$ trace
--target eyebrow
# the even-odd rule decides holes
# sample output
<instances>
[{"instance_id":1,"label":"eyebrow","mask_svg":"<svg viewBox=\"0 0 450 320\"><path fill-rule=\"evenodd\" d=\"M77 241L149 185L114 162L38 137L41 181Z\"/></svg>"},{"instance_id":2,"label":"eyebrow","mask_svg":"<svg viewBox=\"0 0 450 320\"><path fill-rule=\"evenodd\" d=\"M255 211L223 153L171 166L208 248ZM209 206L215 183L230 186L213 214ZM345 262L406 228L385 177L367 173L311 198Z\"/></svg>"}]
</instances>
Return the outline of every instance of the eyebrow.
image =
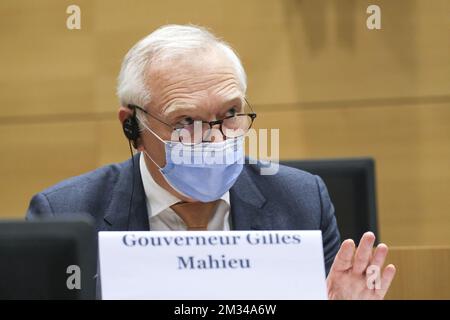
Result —
<instances>
[{"instance_id":1,"label":"eyebrow","mask_svg":"<svg viewBox=\"0 0 450 320\"><path fill-rule=\"evenodd\" d=\"M175 111L181 110L183 111L187 110L194 109L196 106L190 103L188 103L180 101L175 101L165 106L162 111L163 114L167 115Z\"/></svg>"},{"instance_id":2,"label":"eyebrow","mask_svg":"<svg viewBox=\"0 0 450 320\"><path fill-rule=\"evenodd\" d=\"M172 114L170 113L178 112L176 113L185 112L196 108L196 105L189 103L181 101L175 101L171 103L170 103L163 108L162 113L166 115L166 116ZM242 96L240 95L235 95L225 101L222 105L223 106L230 104L234 102L240 102L242 105Z\"/></svg>"}]
</instances>

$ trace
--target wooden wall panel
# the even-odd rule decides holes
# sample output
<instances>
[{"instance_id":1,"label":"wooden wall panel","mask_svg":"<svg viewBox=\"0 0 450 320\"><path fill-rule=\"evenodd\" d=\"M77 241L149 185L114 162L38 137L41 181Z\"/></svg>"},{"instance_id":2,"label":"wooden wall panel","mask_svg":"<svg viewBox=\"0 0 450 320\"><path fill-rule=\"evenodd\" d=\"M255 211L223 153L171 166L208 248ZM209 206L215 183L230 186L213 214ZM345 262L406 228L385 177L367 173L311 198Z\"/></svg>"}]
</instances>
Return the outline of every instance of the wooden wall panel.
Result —
<instances>
[{"instance_id":1,"label":"wooden wall panel","mask_svg":"<svg viewBox=\"0 0 450 320\"><path fill-rule=\"evenodd\" d=\"M1 117L16 120L16 117L30 117L36 115L71 114L78 113L95 112L93 103L95 76L95 46L95 38L87 27L80 32L70 31L65 27L66 9L70 2L49 0L37 1L16 1L6 0L0 2L0 37L2 49L0 53L0 89ZM89 1L81 1L83 21L88 21L92 11Z\"/></svg>"},{"instance_id":2,"label":"wooden wall panel","mask_svg":"<svg viewBox=\"0 0 450 320\"><path fill-rule=\"evenodd\" d=\"M313 1L279 0L218 1L200 0L191 1L99 0L78 2L82 11L82 30L68 31L65 26L65 9L72 1L17 1L7 0L0 3L1 26L0 36L5 49L0 52L2 72L0 76L2 102L9 104L16 99L22 88L28 88L17 101L21 108L9 108L1 112L4 116L48 113L110 112L118 103L114 93L115 81L122 57L134 42L164 23L191 23L209 26L214 31L233 45L242 57L249 76L249 93L255 102L261 104L360 100L362 105L366 100L399 97L450 96L448 27L449 1L434 0L432 6L424 0L378 1L382 11L382 31L370 31L365 27L366 9L371 1L359 0L342 1L318 0Z\"/></svg>"},{"instance_id":3,"label":"wooden wall panel","mask_svg":"<svg viewBox=\"0 0 450 320\"><path fill-rule=\"evenodd\" d=\"M294 108L283 111L265 109L259 113L256 125L261 128L280 128L280 158L285 159L372 156L376 161L380 231L382 241L398 245L415 244L441 244L450 243L450 199L449 195L450 177L449 163L450 155L450 103L403 106L382 106L361 108L340 106L335 108L309 109Z\"/></svg>"},{"instance_id":4,"label":"wooden wall panel","mask_svg":"<svg viewBox=\"0 0 450 320\"><path fill-rule=\"evenodd\" d=\"M119 120L115 117L112 119L106 119L98 123L98 131L99 143L97 151L98 156L97 160L99 165L105 164L113 162L119 162L124 161L130 157L130 152L128 142L123 133Z\"/></svg>"},{"instance_id":5,"label":"wooden wall panel","mask_svg":"<svg viewBox=\"0 0 450 320\"><path fill-rule=\"evenodd\" d=\"M187 1L107 0L77 1L82 11L82 30L70 31L65 28L66 8L73 0L2 0L0 4L0 142L0 199L4 205L0 216L22 216L32 194L64 178L90 170L101 165L126 159L129 152L115 114L118 104L115 94L116 77L124 54L137 40L164 23L193 23L207 26L234 46L242 58L248 74L250 100L259 112L257 124L260 128L281 128L281 155L283 159L373 155L377 162L378 196L382 239L393 244L450 244L450 215L449 211L450 115L450 43L448 39L450 2L445 0L422 0L376 1L382 10L382 31L368 31L365 26L366 10L371 1L293 0L197 0Z\"/></svg>"},{"instance_id":6,"label":"wooden wall panel","mask_svg":"<svg viewBox=\"0 0 450 320\"><path fill-rule=\"evenodd\" d=\"M388 263L393 263L398 268L390 289L385 299L397 300L414 299L418 300L423 299L430 299L434 300L439 299L450 299L450 247L423 247L396 247L390 248Z\"/></svg>"},{"instance_id":7,"label":"wooden wall panel","mask_svg":"<svg viewBox=\"0 0 450 320\"><path fill-rule=\"evenodd\" d=\"M62 121L55 123L0 125L0 157L1 161L0 172L1 181L0 186L0 197L2 204L2 209L0 213L0 217L12 217L19 218L23 217L32 195L66 178L84 173L98 166L98 138L96 126L93 122L81 122L73 123Z\"/></svg>"}]
</instances>

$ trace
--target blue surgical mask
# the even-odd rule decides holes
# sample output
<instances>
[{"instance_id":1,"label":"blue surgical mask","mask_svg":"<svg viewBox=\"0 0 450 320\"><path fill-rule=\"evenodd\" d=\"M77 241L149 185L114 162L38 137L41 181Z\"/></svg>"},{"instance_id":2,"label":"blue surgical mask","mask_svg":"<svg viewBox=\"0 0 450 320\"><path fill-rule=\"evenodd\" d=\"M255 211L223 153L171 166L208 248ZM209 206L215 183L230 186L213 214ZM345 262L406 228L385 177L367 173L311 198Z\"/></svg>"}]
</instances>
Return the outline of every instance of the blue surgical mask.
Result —
<instances>
[{"instance_id":1,"label":"blue surgical mask","mask_svg":"<svg viewBox=\"0 0 450 320\"><path fill-rule=\"evenodd\" d=\"M210 202L221 198L234 184L243 169L244 157L243 136L218 142L207 142L191 145L185 145L180 142L166 141L162 139L149 128L145 125L143 126L165 144L166 165L162 168L151 158L144 149L144 152L150 160L154 162L169 185L175 190L186 197L203 202Z\"/></svg>"}]
</instances>

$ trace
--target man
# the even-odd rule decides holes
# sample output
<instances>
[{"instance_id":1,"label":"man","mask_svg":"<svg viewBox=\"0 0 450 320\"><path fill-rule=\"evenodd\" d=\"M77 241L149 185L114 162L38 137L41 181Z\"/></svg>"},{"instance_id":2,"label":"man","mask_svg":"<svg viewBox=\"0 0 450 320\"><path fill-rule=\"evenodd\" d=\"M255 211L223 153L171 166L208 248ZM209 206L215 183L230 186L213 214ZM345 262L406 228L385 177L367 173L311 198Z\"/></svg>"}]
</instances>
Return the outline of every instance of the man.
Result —
<instances>
[{"instance_id":1,"label":"man","mask_svg":"<svg viewBox=\"0 0 450 320\"><path fill-rule=\"evenodd\" d=\"M365 273L369 265L383 267L388 248L381 243L372 254L375 236L366 232L356 250L353 240L346 240L341 245L332 204L323 181L318 177L299 170L281 166L275 175L262 175L260 163L242 165L243 152L242 137L250 128L255 116L245 99L246 75L239 59L230 47L202 28L191 26L168 25L160 28L136 44L124 58L118 81L118 94L121 104L118 115L126 136L139 153L124 163L107 166L81 176L64 181L34 196L27 214L28 219L48 215L63 215L85 211L95 218L97 231L120 230L261 230L316 229L322 231L329 298L335 299L378 299L383 298L395 274L395 267L389 264L381 274L381 289L368 289ZM232 162L220 164L192 164L175 161L174 157L179 151L202 157L208 152L221 152L231 156ZM196 133L196 128L200 128L200 139Z\"/></svg>"}]
</instances>

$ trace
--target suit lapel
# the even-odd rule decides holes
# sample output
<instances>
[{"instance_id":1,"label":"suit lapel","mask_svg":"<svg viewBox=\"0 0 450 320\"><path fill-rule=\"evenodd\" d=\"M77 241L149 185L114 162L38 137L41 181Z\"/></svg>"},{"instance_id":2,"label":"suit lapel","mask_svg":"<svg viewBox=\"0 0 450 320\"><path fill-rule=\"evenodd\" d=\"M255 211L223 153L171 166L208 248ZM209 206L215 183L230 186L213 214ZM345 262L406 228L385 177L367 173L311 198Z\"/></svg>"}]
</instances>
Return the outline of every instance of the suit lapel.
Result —
<instances>
[{"instance_id":1,"label":"suit lapel","mask_svg":"<svg viewBox=\"0 0 450 320\"><path fill-rule=\"evenodd\" d=\"M113 231L123 231L127 230L142 231L149 231L149 225L145 194L141 177L139 163L139 158L140 154L138 153L131 159L124 163L124 167L120 171L119 177L114 187L111 197L109 206L104 218L106 225L106 229ZM130 187L134 179L134 190ZM129 212L131 212L130 218L128 218ZM131 211L130 208L130 198L131 199ZM134 167L132 162L134 160Z\"/></svg>"},{"instance_id":2,"label":"suit lapel","mask_svg":"<svg viewBox=\"0 0 450 320\"><path fill-rule=\"evenodd\" d=\"M245 165L243 171L234 185L230 190L231 216L233 230L268 230L272 229L271 225L272 217L271 219L272 214L265 209L266 199L256 185L250 176L248 170L251 170Z\"/></svg>"}]
</instances>

